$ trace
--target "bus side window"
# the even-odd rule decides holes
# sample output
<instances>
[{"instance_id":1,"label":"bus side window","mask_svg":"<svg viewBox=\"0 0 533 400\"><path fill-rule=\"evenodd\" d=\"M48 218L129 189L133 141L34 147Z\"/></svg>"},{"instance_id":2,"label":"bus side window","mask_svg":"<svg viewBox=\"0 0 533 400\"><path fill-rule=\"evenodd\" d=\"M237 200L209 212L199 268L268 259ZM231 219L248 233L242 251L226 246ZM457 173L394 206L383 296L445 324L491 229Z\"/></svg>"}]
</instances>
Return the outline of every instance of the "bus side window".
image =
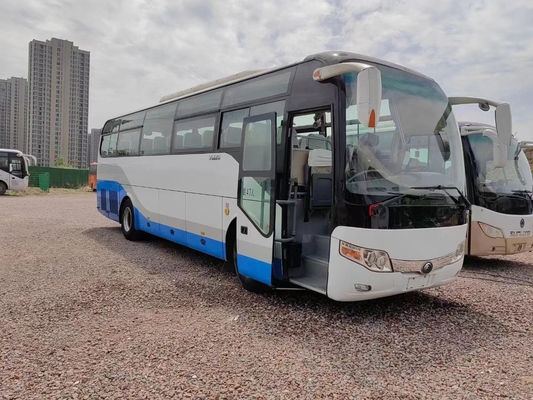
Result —
<instances>
[{"instance_id":1,"label":"bus side window","mask_svg":"<svg viewBox=\"0 0 533 400\"><path fill-rule=\"evenodd\" d=\"M118 133L114 133L109 136L109 141L108 156L116 156L117 151L117 147Z\"/></svg>"},{"instance_id":2,"label":"bus side window","mask_svg":"<svg viewBox=\"0 0 533 400\"><path fill-rule=\"evenodd\" d=\"M242 134L243 120L249 116L249 108L223 113L220 134L219 148L235 148L240 147Z\"/></svg>"},{"instance_id":3,"label":"bus side window","mask_svg":"<svg viewBox=\"0 0 533 400\"><path fill-rule=\"evenodd\" d=\"M101 156L107 156L108 154L109 145L110 141L110 135L104 135L102 139L100 151Z\"/></svg>"},{"instance_id":4,"label":"bus side window","mask_svg":"<svg viewBox=\"0 0 533 400\"><path fill-rule=\"evenodd\" d=\"M9 165L8 154L6 153L0 153L0 170L2 170L6 172L9 172Z\"/></svg>"},{"instance_id":5,"label":"bus side window","mask_svg":"<svg viewBox=\"0 0 533 400\"><path fill-rule=\"evenodd\" d=\"M276 112L277 116L276 124L277 128L277 134L276 141L279 146L282 141L282 135L283 131L282 126L283 119L285 107L285 100L275 102L252 107L250 111L250 116L265 114L271 112Z\"/></svg>"},{"instance_id":6,"label":"bus side window","mask_svg":"<svg viewBox=\"0 0 533 400\"><path fill-rule=\"evenodd\" d=\"M177 121L174 128L175 132L173 150L177 151L184 150L211 150L213 147L213 138L212 133L214 129L216 117L214 114L205 116L190 118Z\"/></svg>"},{"instance_id":7,"label":"bus side window","mask_svg":"<svg viewBox=\"0 0 533 400\"><path fill-rule=\"evenodd\" d=\"M9 162L11 166L11 174L19 178L23 178L22 162L22 158L18 157L17 157L13 154L11 154Z\"/></svg>"},{"instance_id":8,"label":"bus side window","mask_svg":"<svg viewBox=\"0 0 533 400\"><path fill-rule=\"evenodd\" d=\"M174 115L176 111L176 103L157 107L147 111L142 131L142 136L140 148L140 155L155 154L166 154L170 153L170 145L174 120Z\"/></svg>"}]
</instances>

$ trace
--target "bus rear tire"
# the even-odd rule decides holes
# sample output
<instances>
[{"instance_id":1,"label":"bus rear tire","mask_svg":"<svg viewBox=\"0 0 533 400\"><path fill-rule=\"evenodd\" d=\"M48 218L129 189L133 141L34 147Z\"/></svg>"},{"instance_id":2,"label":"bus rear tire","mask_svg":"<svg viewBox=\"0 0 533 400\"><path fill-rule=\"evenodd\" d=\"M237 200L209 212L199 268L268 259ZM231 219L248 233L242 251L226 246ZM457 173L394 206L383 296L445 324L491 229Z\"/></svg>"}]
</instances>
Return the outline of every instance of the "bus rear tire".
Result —
<instances>
[{"instance_id":1,"label":"bus rear tire","mask_svg":"<svg viewBox=\"0 0 533 400\"><path fill-rule=\"evenodd\" d=\"M134 208L130 199L126 199L121 209L120 221L123 234L127 240L134 241L139 241L142 237L142 232L137 230L135 226L135 219Z\"/></svg>"},{"instance_id":2,"label":"bus rear tire","mask_svg":"<svg viewBox=\"0 0 533 400\"><path fill-rule=\"evenodd\" d=\"M4 195L5 194L7 190L7 186L4 182L0 182L0 195Z\"/></svg>"},{"instance_id":3,"label":"bus rear tire","mask_svg":"<svg viewBox=\"0 0 533 400\"><path fill-rule=\"evenodd\" d=\"M253 293L260 294L266 293L271 291L271 288L267 285L263 283L250 278L244 276L240 274L238 270L237 253L237 248L236 239L234 239L232 247L232 253L230 259L233 263L233 268L240 281L242 286L244 289Z\"/></svg>"}]
</instances>

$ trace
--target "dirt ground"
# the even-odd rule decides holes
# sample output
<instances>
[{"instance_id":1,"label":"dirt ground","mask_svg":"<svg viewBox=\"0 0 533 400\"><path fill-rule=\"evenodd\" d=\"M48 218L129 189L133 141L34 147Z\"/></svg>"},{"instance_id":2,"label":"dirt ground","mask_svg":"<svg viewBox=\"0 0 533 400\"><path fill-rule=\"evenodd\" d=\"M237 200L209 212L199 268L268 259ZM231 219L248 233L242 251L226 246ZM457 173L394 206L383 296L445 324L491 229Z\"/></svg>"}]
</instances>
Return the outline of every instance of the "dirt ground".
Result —
<instances>
[{"instance_id":1,"label":"dirt ground","mask_svg":"<svg viewBox=\"0 0 533 400\"><path fill-rule=\"evenodd\" d=\"M336 303L312 292L278 292L257 296L242 289L235 276L222 271L222 262L156 238L134 244L124 239L118 225L97 213L94 193L2 197L0 204L0 399L162 399L169 398L226 399L456 399L533 398L533 257L531 253L511 257L468 260L458 280L450 286L369 302L350 304Z\"/></svg>"}]
</instances>

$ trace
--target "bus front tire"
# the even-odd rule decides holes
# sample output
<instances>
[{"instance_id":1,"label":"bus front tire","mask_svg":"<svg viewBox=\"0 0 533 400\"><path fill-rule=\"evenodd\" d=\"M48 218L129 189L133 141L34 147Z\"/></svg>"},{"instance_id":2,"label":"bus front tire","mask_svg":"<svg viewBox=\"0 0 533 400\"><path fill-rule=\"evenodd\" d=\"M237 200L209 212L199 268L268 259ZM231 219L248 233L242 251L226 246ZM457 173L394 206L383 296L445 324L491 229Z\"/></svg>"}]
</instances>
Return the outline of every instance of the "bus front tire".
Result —
<instances>
[{"instance_id":1,"label":"bus front tire","mask_svg":"<svg viewBox=\"0 0 533 400\"><path fill-rule=\"evenodd\" d=\"M121 226L122 231L126 239L132 241L139 241L142 237L142 232L137 230L135 226L134 208L130 199L126 199L121 210L121 214L120 218Z\"/></svg>"},{"instance_id":2,"label":"bus front tire","mask_svg":"<svg viewBox=\"0 0 533 400\"><path fill-rule=\"evenodd\" d=\"M0 182L0 195L4 195L5 194L7 190L7 186L4 182Z\"/></svg>"},{"instance_id":3,"label":"bus front tire","mask_svg":"<svg viewBox=\"0 0 533 400\"><path fill-rule=\"evenodd\" d=\"M232 247L232 252L231 256L230 261L233 265L233 268L240 281L242 286L244 289L253 293L260 294L269 292L271 289L268 285L250 278L244 276L240 274L238 270L237 253L237 247L236 240L233 240Z\"/></svg>"}]
</instances>

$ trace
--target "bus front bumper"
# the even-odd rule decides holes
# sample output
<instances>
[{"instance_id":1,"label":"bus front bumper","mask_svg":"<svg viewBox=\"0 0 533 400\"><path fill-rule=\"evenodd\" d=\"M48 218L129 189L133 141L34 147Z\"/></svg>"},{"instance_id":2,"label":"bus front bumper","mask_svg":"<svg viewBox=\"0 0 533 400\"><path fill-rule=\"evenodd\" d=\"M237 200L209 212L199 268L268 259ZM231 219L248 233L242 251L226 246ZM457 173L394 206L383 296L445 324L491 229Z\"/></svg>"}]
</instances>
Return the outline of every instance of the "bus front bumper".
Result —
<instances>
[{"instance_id":1,"label":"bus front bumper","mask_svg":"<svg viewBox=\"0 0 533 400\"><path fill-rule=\"evenodd\" d=\"M330 262L328 282L333 282L328 287L327 295L334 300L346 302L360 301L392 296L404 293L446 285L455 281L463 266L463 259L426 275L414 272L404 273L400 272L384 273L374 272L343 258Z\"/></svg>"},{"instance_id":2,"label":"bus front bumper","mask_svg":"<svg viewBox=\"0 0 533 400\"><path fill-rule=\"evenodd\" d=\"M463 266L467 224L461 226L425 229L414 229L401 231L385 230L367 230L343 227L334 232L331 239L328 275L327 296L334 300L346 302L360 301L386 297L449 284L456 280ZM342 255L339 250L341 242L348 242L361 247L387 252L394 272L383 272L372 270ZM430 269L424 269L429 263Z\"/></svg>"},{"instance_id":3,"label":"bus front bumper","mask_svg":"<svg viewBox=\"0 0 533 400\"><path fill-rule=\"evenodd\" d=\"M516 254L528 251L533 251L533 236L503 237L494 238L486 235L476 221L473 221L470 232L470 241L469 254L473 256L506 255ZM510 232L505 232L506 234L510 234Z\"/></svg>"}]
</instances>

